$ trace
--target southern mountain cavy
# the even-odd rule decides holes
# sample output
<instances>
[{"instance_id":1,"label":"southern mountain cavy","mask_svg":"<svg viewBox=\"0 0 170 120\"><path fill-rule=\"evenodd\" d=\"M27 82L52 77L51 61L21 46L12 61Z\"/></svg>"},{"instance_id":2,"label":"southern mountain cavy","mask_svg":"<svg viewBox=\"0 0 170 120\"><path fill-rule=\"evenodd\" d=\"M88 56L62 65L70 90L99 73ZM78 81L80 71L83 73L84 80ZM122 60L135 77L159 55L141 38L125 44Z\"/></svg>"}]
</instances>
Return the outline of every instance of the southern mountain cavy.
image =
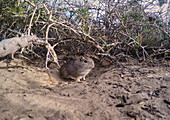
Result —
<instances>
[{"instance_id":1,"label":"southern mountain cavy","mask_svg":"<svg viewBox=\"0 0 170 120\"><path fill-rule=\"evenodd\" d=\"M94 66L94 62L91 58L87 57L80 57L69 61L63 65L61 66L60 70L60 74L62 78L70 78L75 80L79 82L80 82L81 79L85 80L86 75L92 70L93 67L94 69L95 64Z\"/></svg>"}]
</instances>

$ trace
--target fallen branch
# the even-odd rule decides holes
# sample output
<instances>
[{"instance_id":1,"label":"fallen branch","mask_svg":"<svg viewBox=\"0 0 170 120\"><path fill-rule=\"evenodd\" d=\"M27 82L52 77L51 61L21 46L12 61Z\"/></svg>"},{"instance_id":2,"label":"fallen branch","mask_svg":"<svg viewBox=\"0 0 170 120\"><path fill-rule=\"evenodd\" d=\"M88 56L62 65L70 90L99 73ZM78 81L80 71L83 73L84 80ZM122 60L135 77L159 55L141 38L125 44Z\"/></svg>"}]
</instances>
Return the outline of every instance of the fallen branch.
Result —
<instances>
[{"instance_id":1,"label":"fallen branch","mask_svg":"<svg viewBox=\"0 0 170 120\"><path fill-rule=\"evenodd\" d=\"M55 53L54 48L57 45L52 46L47 42L41 40L37 37L34 35L32 36L27 36L19 37L15 37L8 39L2 40L0 43L0 58L10 54L12 55L12 59L13 57L15 52L21 48L23 48L29 45L31 41L32 42L35 44L41 44L45 46L46 46L46 47L48 51L47 54L48 52L48 57L46 58L48 58L50 54L52 56L54 61L58 66L59 68L60 66L58 62L57 54ZM46 69L47 67L48 69L47 64L49 60L47 59L46 60ZM46 40L48 39L47 37Z\"/></svg>"},{"instance_id":2,"label":"fallen branch","mask_svg":"<svg viewBox=\"0 0 170 120\"><path fill-rule=\"evenodd\" d=\"M15 37L7 39L2 40L0 43L0 57L5 57L7 55L12 54L12 59L14 54L14 53L21 48L23 48L29 45L29 41L30 42L38 38L34 35L32 36L27 36L19 37Z\"/></svg>"}]
</instances>

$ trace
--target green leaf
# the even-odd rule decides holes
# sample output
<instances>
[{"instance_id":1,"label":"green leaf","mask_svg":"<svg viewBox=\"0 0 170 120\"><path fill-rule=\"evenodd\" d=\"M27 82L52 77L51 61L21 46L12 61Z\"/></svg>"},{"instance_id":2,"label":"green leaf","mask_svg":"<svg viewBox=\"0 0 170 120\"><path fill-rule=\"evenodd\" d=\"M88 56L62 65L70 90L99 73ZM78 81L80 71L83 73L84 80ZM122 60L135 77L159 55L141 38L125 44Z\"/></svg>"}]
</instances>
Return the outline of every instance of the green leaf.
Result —
<instances>
[{"instance_id":1,"label":"green leaf","mask_svg":"<svg viewBox=\"0 0 170 120\"><path fill-rule=\"evenodd\" d=\"M166 52L165 55L168 55L170 53Z\"/></svg>"}]
</instances>

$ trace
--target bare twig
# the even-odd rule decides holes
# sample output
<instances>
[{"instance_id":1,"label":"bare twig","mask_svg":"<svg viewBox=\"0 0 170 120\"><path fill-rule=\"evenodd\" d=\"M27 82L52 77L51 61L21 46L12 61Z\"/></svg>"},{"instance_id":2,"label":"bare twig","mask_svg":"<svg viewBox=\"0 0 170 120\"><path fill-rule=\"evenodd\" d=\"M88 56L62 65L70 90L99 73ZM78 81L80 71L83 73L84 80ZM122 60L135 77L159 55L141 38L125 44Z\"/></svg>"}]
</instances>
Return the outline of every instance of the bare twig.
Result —
<instances>
[{"instance_id":1,"label":"bare twig","mask_svg":"<svg viewBox=\"0 0 170 120\"><path fill-rule=\"evenodd\" d=\"M31 5L31 6L36 7L36 5L28 0L24 0L24 2L26 2Z\"/></svg>"},{"instance_id":2,"label":"bare twig","mask_svg":"<svg viewBox=\"0 0 170 120\"><path fill-rule=\"evenodd\" d=\"M37 6L36 6L33 12L30 22L28 29L28 35L30 35L31 31L32 22L37 9Z\"/></svg>"}]
</instances>

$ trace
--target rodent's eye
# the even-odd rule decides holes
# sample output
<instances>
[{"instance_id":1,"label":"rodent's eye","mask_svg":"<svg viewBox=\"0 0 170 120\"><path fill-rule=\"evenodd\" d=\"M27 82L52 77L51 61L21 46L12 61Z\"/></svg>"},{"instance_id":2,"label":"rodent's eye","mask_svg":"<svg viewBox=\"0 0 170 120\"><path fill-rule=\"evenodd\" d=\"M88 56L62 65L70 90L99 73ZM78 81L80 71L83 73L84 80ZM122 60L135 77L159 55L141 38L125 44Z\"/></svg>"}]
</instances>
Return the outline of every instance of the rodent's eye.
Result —
<instances>
[{"instance_id":1,"label":"rodent's eye","mask_svg":"<svg viewBox=\"0 0 170 120\"><path fill-rule=\"evenodd\" d=\"M85 60L83 61L86 63L89 61Z\"/></svg>"}]
</instances>

